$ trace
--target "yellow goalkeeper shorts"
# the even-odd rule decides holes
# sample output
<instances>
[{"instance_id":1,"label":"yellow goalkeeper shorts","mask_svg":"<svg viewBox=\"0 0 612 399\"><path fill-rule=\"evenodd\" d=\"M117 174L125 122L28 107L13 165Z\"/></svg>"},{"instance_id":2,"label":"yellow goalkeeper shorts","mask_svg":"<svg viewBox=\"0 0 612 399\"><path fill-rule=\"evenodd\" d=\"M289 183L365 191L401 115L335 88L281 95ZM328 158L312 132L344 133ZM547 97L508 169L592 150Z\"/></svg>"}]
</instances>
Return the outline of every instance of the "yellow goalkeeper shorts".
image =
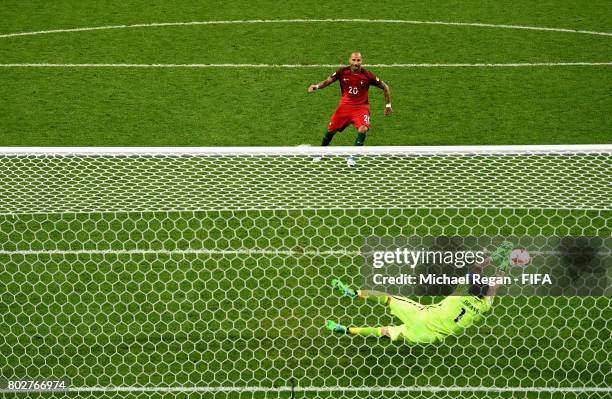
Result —
<instances>
[{"instance_id":1,"label":"yellow goalkeeper shorts","mask_svg":"<svg viewBox=\"0 0 612 399\"><path fill-rule=\"evenodd\" d=\"M392 314L402 321L403 325L388 327L389 333L393 341L400 339L400 338L410 343L431 343L440 340L439 334L431 331L425 326L421 319L422 312L425 307L417 302L411 300L407 298L397 296L393 296L389 305L390 310Z\"/></svg>"}]
</instances>

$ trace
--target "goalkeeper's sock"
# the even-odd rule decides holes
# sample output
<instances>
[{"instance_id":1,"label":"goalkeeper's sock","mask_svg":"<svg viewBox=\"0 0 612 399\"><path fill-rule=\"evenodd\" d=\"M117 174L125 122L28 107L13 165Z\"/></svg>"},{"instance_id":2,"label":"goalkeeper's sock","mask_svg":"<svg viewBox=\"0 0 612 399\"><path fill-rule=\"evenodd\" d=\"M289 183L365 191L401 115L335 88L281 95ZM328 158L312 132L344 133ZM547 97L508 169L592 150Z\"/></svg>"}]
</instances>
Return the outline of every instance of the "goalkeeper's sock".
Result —
<instances>
[{"instance_id":1,"label":"goalkeeper's sock","mask_svg":"<svg viewBox=\"0 0 612 399\"><path fill-rule=\"evenodd\" d=\"M358 132L354 143L355 146L363 146L366 138L366 133L364 133Z\"/></svg>"},{"instance_id":2,"label":"goalkeeper's sock","mask_svg":"<svg viewBox=\"0 0 612 399\"><path fill-rule=\"evenodd\" d=\"M335 134L335 132L326 132L322 140L321 146L328 146L332 140Z\"/></svg>"},{"instance_id":3,"label":"goalkeeper's sock","mask_svg":"<svg viewBox=\"0 0 612 399\"><path fill-rule=\"evenodd\" d=\"M359 297L381 305L386 305L388 302L389 297L385 295L382 296L378 295L367 295L367 292L362 291L358 291L358 297Z\"/></svg>"},{"instance_id":4,"label":"goalkeeper's sock","mask_svg":"<svg viewBox=\"0 0 612 399\"><path fill-rule=\"evenodd\" d=\"M381 337L382 335L381 327L349 327L348 330L348 334L352 335L371 336Z\"/></svg>"}]
</instances>

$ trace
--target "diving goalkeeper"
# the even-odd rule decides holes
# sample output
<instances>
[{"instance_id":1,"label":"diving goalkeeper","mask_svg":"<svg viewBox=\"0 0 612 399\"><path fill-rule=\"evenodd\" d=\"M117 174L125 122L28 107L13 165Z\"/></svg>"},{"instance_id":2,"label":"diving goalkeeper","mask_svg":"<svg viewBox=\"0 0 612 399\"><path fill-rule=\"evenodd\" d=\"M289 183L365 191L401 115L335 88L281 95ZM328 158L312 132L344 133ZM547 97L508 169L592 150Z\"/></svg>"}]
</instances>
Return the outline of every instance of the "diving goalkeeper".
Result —
<instances>
[{"instance_id":1,"label":"diving goalkeeper","mask_svg":"<svg viewBox=\"0 0 612 399\"><path fill-rule=\"evenodd\" d=\"M367 336L387 337L394 341L400 339L410 343L433 343L441 341L447 336L460 334L467 328L479 322L484 314L490 310L499 285L492 286L472 283L469 287L467 296L452 295L447 297L437 304L425 306L402 296L390 296L376 291L354 290L335 278L331 284L343 295L356 298L368 298L374 302L388 306L392 314L401 320L403 324L398 326L362 327L347 327L330 320L326 322L326 328L336 333ZM498 276L504 276L509 267L509 255L513 248L511 243L507 242L503 244L481 263L477 265L473 273L480 274L483 268L493 262L497 267Z\"/></svg>"}]
</instances>

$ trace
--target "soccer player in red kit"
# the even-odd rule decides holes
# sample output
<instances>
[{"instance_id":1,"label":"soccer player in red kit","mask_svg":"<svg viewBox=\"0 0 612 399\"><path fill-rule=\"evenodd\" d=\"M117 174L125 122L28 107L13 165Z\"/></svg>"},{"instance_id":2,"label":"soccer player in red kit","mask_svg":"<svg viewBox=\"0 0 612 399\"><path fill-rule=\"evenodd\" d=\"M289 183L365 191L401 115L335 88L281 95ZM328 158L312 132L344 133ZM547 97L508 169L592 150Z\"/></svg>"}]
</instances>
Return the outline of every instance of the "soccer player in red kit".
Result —
<instances>
[{"instance_id":1,"label":"soccer player in red kit","mask_svg":"<svg viewBox=\"0 0 612 399\"><path fill-rule=\"evenodd\" d=\"M308 92L313 92L328 86L337 80L340 82L341 94L341 100L328 125L326 133L322 141L322 146L328 146L336 132L342 131L350 124L354 125L358 131L355 142L355 146L361 146L365 143L366 134L370 126L370 115L368 89L371 84L383 90L385 99L385 108L384 115L388 117L392 112L390 90L388 85L372 73L362 67L362 56L360 52L353 52L350 57L348 67L340 68L325 80L317 84L313 84L308 87ZM349 158L348 164L354 167L354 160Z\"/></svg>"}]
</instances>

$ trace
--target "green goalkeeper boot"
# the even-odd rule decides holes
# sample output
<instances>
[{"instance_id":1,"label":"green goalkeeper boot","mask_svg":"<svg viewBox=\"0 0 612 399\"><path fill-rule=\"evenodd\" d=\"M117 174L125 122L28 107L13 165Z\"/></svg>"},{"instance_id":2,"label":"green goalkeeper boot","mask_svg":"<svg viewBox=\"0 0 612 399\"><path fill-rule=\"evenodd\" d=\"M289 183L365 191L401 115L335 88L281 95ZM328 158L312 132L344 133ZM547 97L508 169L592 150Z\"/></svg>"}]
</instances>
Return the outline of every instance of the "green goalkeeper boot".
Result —
<instances>
[{"instance_id":1,"label":"green goalkeeper boot","mask_svg":"<svg viewBox=\"0 0 612 399\"><path fill-rule=\"evenodd\" d=\"M503 273L507 273L510 266L510 262L509 258L510 254L514 247L514 245L510 242L504 242L494 251L490 255L494 264L495 264L498 270Z\"/></svg>"},{"instance_id":2,"label":"green goalkeeper boot","mask_svg":"<svg viewBox=\"0 0 612 399\"><path fill-rule=\"evenodd\" d=\"M341 325L331 320L327 320L326 323L326 328L331 331L335 333L347 334L347 327Z\"/></svg>"},{"instance_id":3,"label":"green goalkeeper boot","mask_svg":"<svg viewBox=\"0 0 612 399\"><path fill-rule=\"evenodd\" d=\"M356 297L357 296L357 292L353 289L351 288L347 285L343 283L338 279L332 279L331 283L333 288L338 289L341 295L346 296L352 297Z\"/></svg>"}]
</instances>

